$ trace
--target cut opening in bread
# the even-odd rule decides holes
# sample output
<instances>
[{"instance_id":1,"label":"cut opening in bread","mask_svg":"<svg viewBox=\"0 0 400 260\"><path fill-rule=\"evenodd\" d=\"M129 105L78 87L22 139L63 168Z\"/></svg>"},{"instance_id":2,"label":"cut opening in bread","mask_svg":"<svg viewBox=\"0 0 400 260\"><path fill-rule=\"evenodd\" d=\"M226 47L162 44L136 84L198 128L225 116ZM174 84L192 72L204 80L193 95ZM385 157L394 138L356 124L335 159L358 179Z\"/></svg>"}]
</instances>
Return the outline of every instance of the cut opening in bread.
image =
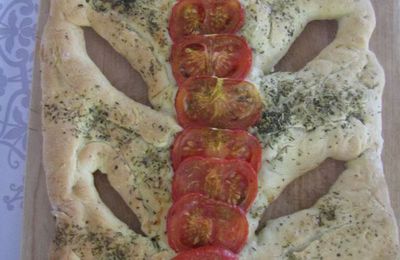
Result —
<instances>
[{"instance_id":1,"label":"cut opening in bread","mask_svg":"<svg viewBox=\"0 0 400 260\"><path fill-rule=\"evenodd\" d=\"M345 162L330 159L326 159L320 166L296 179L286 187L277 199L272 203L269 206L265 211L256 232L262 229L266 225L267 221L292 214L298 211L312 207L321 197L327 194L334 183L345 169Z\"/></svg>"},{"instance_id":2,"label":"cut opening in bread","mask_svg":"<svg viewBox=\"0 0 400 260\"><path fill-rule=\"evenodd\" d=\"M84 32L87 52L89 56L114 87L129 97L136 101L146 105L150 105L147 92L147 87L140 74L132 68L128 61L121 55L104 39L91 28L84 28ZM99 55L100 52L103 55Z\"/></svg>"},{"instance_id":3,"label":"cut opening in bread","mask_svg":"<svg viewBox=\"0 0 400 260\"><path fill-rule=\"evenodd\" d=\"M295 72L301 70L306 64L312 60L326 47L335 39L338 28L338 24L336 20L322 20L320 21L313 21L308 24L300 35L295 41L292 45L289 50L286 54L279 62L275 67L275 71L288 72ZM309 44L310 48L303 48Z\"/></svg>"},{"instance_id":4,"label":"cut opening in bread","mask_svg":"<svg viewBox=\"0 0 400 260\"><path fill-rule=\"evenodd\" d=\"M141 228L140 222L138 218L135 214L129 207L118 192L113 188L108 179L107 175L97 170L94 174L94 183L100 197L103 202L119 220L126 224L127 226L135 232L144 236L145 235Z\"/></svg>"}]
</instances>

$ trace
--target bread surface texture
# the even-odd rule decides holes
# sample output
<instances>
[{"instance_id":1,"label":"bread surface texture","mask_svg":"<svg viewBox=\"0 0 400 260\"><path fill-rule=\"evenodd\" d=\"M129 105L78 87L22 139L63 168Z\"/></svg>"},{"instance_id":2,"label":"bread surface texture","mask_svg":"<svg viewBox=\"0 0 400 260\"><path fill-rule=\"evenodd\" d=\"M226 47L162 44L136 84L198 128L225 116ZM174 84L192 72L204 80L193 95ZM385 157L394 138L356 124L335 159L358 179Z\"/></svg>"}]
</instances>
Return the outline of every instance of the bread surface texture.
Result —
<instances>
[{"instance_id":1,"label":"bread surface texture","mask_svg":"<svg viewBox=\"0 0 400 260\"><path fill-rule=\"evenodd\" d=\"M259 190L257 199L247 215L250 229L248 242L239 259L286 259L290 260L311 259L400 259L398 230L382 168L381 153L383 142L381 135L382 94L385 81L383 71L375 56L369 49L369 41L375 25L375 16L370 0L241 0L243 7L246 11L246 24L240 32L253 48L253 67L248 80L256 85L263 99L264 109L261 121L250 131L260 139L263 148L262 167L259 173ZM182 130L176 121L174 103L177 88L168 63L172 43L168 35L168 19L175 0L51 0L51 12L42 38L41 57L43 156L49 196L56 222L56 233L49 259L171 259L175 254L168 244L166 234L166 215L172 203L171 192L172 170L170 158L170 149L176 134ZM258 228L264 211L292 181L320 165L328 158L346 162L346 169L327 193L312 207L268 222L264 228ZM152 107L148 107L133 100L115 88L88 55L82 27L91 27L102 37L138 71L148 86L148 97ZM318 56L297 72L274 72L273 68L287 52L294 41L311 20L338 20L338 31L335 39ZM139 219L144 235L136 233L118 219L102 201L95 186L93 173L97 171L106 174L109 182Z\"/></svg>"}]
</instances>

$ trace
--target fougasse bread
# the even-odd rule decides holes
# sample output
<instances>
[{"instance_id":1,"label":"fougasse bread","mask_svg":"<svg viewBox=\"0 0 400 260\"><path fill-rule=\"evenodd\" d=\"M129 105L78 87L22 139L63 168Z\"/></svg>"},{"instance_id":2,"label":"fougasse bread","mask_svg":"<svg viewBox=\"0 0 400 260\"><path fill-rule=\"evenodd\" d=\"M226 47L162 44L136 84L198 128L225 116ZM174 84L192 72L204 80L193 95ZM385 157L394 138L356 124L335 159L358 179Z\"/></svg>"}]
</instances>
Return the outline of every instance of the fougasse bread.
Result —
<instances>
[{"instance_id":1,"label":"fougasse bread","mask_svg":"<svg viewBox=\"0 0 400 260\"><path fill-rule=\"evenodd\" d=\"M384 73L374 54L369 49L369 41L375 25L374 12L370 0L242 0L241 4L246 12L245 24L240 33L253 48L253 67L247 79L257 87L264 105L260 121L250 130L260 141L262 148L262 164L258 176L258 196L247 214L249 234L246 246L239 254L239 259L386 259L400 259L398 231L382 169L381 102L384 83ZM44 146L43 150L48 192L56 222L56 233L49 259L171 259L176 254L168 245L166 231L166 215L172 204L171 183L173 172L170 156L171 144L181 128L177 122L174 104L177 86L170 67L169 60L172 42L168 33L168 22L175 0L52 0L50 15L42 38L41 51L41 78L43 94L42 104ZM312 207L268 222L259 232L255 232L264 211L290 182L321 164L327 158L346 161L346 169L327 193ZM116 89L88 56L82 27L91 27L102 37L138 71L147 84L151 108L134 101ZM318 56L297 72L273 72L273 68L286 53L296 38L311 20L336 19L339 25L336 37ZM136 233L118 219L102 201L95 187L93 173L97 170L103 172L133 212L138 216L144 235Z\"/></svg>"}]
</instances>

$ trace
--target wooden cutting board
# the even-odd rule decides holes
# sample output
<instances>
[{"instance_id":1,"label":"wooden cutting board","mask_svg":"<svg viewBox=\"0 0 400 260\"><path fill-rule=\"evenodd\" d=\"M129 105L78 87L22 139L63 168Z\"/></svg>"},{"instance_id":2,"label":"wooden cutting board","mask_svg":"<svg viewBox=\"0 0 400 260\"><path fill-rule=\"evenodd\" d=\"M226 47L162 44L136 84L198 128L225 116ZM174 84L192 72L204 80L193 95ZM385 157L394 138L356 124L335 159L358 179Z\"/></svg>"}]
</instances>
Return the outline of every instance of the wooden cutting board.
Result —
<instances>
[{"instance_id":1,"label":"wooden cutting board","mask_svg":"<svg viewBox=\"0 0 400 260\"><path fill-rule=\"evenodd\" d=\"M400 104L400 38L400 2L396 0L373 0L377 17L377 28L373 36L371 47L378 57L385 69L387 81L384 97L383 115L385 143L383 157L385 172L391 195L392 203L399 223L400 216ZM50 213L50 207L46 191L45 176L42 165L42 142L40 116L40 102L41 98L40 77L38 59L40 52L39 46L44 24L48 16L49 0L42 0L38 25L36 61L32 89L31 114L29 132L29 143L25 182L24 219L24 231L22 245L21 259L38 260L47 259L48 248L54 233L54 220ZM320 196L324 194L343 169L343 164L328 159L322 166L290 185L276 202L268 210L266 218L278 217L311 206ZM136 100L147 104L145 86L139 75L133 72L126 61L121 57L103 40L88 28L85 33L90 56L114 85ZM336 27L335 22L324 21L311 23L279 65L277 70L298 70L306 62L310 60L325 46L334 38ZM136 227L133 214L128 212L124 203L111 203L119 200L119 195L111 190L105 178L97 178L96 183L97 189L107 191L100 197L108 204L115 214L132 227Z\"/></svg>"}]
</instances>

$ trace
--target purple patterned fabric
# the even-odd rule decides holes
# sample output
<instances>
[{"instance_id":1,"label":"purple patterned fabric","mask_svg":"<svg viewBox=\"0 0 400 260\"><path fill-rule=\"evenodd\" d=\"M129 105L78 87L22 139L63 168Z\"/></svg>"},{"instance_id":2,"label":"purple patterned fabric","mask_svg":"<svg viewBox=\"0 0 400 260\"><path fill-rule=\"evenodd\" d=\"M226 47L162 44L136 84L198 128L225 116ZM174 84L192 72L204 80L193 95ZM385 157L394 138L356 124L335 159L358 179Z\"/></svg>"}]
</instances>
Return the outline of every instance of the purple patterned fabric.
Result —
<instances>
[{"instance_id":1,"label":"purple patterned fabric","mask_svg":"<svg viewBox=\"0 0 400 260\"><path fill-rule=\"evenodd\" d=\"M20 243L22 222L23 196L23 185L25 168L30 92L34 57L35 33L36 21L38 10L38 0L0 0L0 167L0 259L14 260L19 258Z\"/></svg>"}]
</instances>

